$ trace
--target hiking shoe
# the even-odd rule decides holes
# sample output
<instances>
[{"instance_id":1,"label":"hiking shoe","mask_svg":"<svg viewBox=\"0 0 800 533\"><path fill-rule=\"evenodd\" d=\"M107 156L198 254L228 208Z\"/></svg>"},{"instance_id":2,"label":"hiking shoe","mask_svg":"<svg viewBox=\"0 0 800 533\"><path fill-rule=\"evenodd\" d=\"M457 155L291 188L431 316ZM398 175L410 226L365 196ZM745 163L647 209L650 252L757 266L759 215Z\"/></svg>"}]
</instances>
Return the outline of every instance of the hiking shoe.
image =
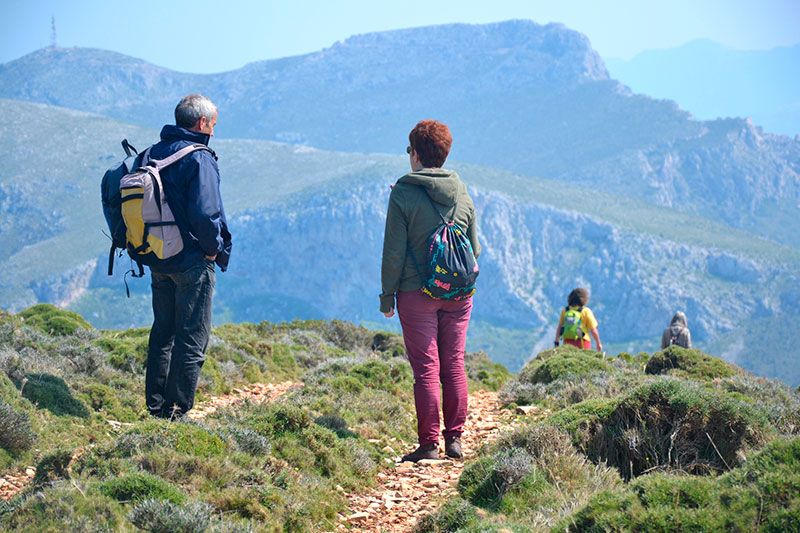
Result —
<instances>
[{"instance_id":1,"label":"hiking shoe","mask_svg":"<svg viewBox=\"0 0 800 533\"><path fill-rule=\"evenodd\" d=\"M454 437L450 437L445 439L445 452L447 456L452 458L459 459L463 458L463 454L459 435Z\"/></svg>"},{"instance_id":2,"label":"hiking shoe","mask_svg":"<svg viewBox=\"0 0 800 533\"><path fill-rule=\"evenodd\" d=\"M429 444L419 446L415 451L402 457L400 462L413 462L415 463L423 459L432 459L434 460L439 459L438 448L438 443L431 443Z\"/></svg>"}]
</instances>

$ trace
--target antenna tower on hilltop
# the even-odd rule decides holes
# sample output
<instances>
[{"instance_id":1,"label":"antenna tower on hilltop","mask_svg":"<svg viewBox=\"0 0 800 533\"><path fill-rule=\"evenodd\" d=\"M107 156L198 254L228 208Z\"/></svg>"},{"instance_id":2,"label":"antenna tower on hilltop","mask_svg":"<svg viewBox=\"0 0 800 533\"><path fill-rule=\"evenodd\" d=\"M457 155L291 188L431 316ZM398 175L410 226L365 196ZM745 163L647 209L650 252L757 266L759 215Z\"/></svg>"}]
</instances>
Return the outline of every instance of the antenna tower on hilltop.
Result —
<instances>
[{"instance_id":1,"label":"antenna tower on hilltop","mask_svg":"<svg viewBox=\"0 0 800 533\"><path fill-rule=\"evenodd\" d=\"M55 21L55 17L51 15L51 46L54 48L58 48L57 39L57 35Z\"/></svg>"}]
</instances>

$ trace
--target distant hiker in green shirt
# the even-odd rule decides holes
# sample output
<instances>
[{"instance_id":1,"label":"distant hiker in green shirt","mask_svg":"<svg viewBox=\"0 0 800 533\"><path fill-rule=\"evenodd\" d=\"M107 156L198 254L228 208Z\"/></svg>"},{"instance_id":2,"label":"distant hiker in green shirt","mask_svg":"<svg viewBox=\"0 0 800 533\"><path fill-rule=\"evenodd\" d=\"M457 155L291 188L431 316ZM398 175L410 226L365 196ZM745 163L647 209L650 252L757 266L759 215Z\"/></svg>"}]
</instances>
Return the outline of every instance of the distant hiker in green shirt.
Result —
<instances>
[{"instance_id":1,"label":"distant hiker in green shirt","mask_svg":"<svg viewBox=\"0 0 800 533\"><path fill-rule=\"evenodd\" d=\"M597 351L604 351L597 328L598 323L590 309L586 306L589 299L589 292L583 288L576 288L568 295L568 306L562 309L555 337L554 346L559 346L560 338L564 338L564 344L568 344L585 349L591 349L591 340L589 334L594 338Z\"/></svg>"}]
</instances>

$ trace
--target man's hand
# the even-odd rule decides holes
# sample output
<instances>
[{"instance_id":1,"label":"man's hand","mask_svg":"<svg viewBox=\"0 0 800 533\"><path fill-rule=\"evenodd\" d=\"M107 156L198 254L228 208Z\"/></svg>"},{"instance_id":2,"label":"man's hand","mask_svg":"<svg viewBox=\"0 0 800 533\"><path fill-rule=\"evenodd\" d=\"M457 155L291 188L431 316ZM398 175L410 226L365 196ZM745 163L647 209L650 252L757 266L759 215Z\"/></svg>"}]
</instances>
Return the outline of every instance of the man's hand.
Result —
<instances>
[{"instance_id":1,"label":"man's hand","mask_svg":"<svg viewBox=\"0 0 800 533\"><path fill-rule=\"evenodd\" d=\"M393 307L389 312L385 312L383 313L386 318L390 318L394 316L395 312Z\"/></svg>"}]
</instances>

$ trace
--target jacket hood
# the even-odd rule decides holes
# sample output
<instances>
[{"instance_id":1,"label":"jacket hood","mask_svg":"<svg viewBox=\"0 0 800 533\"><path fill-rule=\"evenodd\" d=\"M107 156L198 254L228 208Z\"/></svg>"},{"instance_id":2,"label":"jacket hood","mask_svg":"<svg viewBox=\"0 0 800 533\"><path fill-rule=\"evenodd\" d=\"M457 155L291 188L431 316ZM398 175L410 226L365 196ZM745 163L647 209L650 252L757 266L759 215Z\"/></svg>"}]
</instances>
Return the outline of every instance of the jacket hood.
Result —
<instances>
[{"instance_id":1,"label":"jacket hood","mask_svg":"<svg viewBox=\"0 0 800 533\"><path fill-rule=\"evenodd\" d=\"M687 327L687 320L684 313L678 310L674 315L669 326L673 327L677 327L679 329L683 327Z\"/></svg>"},{"instance_id":2,"label":"jacket hood","mask_svg":"<svg viewBox=\"0 0 800 533\"><path fill-rule=\"evenodd\" d=\"M451 206L455 204L462 183L457 173L454 171L438 168L426 168L405 175L398 180L398 183L407 183L424 187L427 192L435 202L444 205Z\"/></svg>"},{"instance_id":3,"label":"jacket hood","mask_svg":"<svg viewBox=\"0 0 800 533\"><path fill-rule=\"evenodd\" d=\"M200 143L208 146L210 139L210 135L194 131L174 125L166 125L162 128L160 136L163 141L172 141L185 140L194 143Z\"/></svg>"}]
</instances>

